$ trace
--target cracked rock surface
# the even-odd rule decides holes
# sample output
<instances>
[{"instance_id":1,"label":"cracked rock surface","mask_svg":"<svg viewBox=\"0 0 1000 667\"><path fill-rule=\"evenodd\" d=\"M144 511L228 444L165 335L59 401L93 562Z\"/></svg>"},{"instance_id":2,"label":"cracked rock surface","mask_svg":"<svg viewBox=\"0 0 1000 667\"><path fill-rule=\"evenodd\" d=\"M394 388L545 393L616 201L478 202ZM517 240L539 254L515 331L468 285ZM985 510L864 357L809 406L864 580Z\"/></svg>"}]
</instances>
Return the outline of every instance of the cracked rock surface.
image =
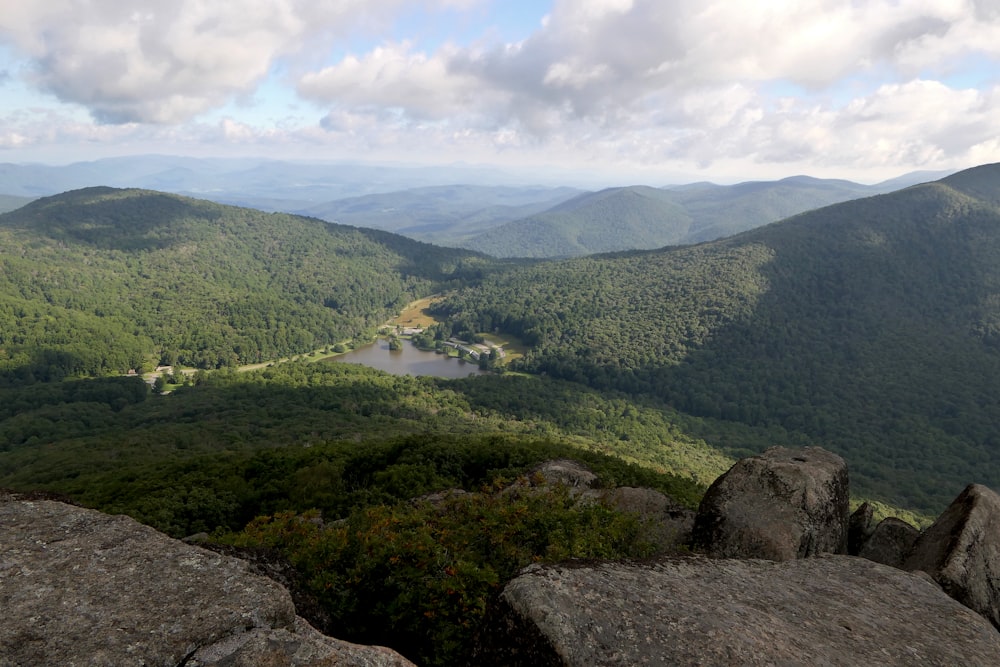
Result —
<instances>
[{"instance_id":1,"label":"cracked rock surface","mask_svg":"<svg viewBox=\"0 0 1000 667\"><path fill-rule=\"evenodd\" d=\"M928 578L851 556L822 555L814 558L784 561L715 559L699 557L677 557L650 563L531 566L506 586L479 651L477 665L555 665L587 667L645 665L763 666L767 665L888 666L947 665L984 666L1000 664L1000 635L986 620L947 596Z\"/></svg>"},{"instance_id":2,"label":"cracked rock surface","mask_svg":"<svg viewBox=\"0 0 1000 667\"><path fill-rule=\"evenodd\" d=\"M289 592L274 581L250 573L246 562L174 540L125 516L112 516L50 500L23 500L0 493L0 609L4 610L0 631L0 666L40 665L166 665L253 664L239 658L253 649L268 657L268 665L409 665L397 654L384 648L355 646L323 636L297 617Z\"/></svg>"}]
</instances>

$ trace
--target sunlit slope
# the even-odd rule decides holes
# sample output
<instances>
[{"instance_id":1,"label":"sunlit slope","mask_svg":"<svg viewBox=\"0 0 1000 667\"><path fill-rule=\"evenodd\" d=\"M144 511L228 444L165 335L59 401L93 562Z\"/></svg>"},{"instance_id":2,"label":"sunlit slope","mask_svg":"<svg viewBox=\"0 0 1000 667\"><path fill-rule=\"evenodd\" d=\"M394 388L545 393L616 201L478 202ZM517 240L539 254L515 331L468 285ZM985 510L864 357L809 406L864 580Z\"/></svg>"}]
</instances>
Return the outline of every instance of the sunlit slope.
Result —
<instances>
[{"instance_id":1,"label":"sunlit slope","mask_svg":"<svg viewBox=\"0 0 1000 667\"><path fill-rule=\"evenodd\" d=\"M0 369L27 379L123 372L153 357L205 367L260 361L306 350L365 332L409 300L432 292L477 261L466 251L445 250L383 232L333 225L314 219L232 207L151 191L92 188L41 199L0 218Z\"/></svg>"}]
</instances>

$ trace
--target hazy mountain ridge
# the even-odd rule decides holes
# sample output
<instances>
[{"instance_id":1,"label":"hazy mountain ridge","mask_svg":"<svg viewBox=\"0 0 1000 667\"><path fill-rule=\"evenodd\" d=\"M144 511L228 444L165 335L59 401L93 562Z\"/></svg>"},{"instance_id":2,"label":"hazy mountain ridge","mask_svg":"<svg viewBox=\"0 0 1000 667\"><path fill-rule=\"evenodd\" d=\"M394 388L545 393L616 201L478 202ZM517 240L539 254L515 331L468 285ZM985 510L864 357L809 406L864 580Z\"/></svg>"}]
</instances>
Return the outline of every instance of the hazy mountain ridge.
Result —
<instances>
[{"instance_id":1,"label":"hazy mountain ridge","mask_svg":"<svg viewBox=\"0 0 1000 667\"><path fill-rule=\"evenodd\" d=\"M1000 217L997 166L987 166L924 185L820 209L715 242L651 251L634 251L558 262L500 265L476 255L415 242L386 232L343 227L309 219L229 207L160 193L95 189L42 200L0 218L4 247L14 249L2 257L3 368L9 372L30 371L36 379L128 369L154 353L205 367L264 360L364 333L408 298L482 279L482 286L458 290L442 307L458 331L510 331L534 347L525 363L528 370L665 401L678 410L720 423L705 436L737 453L774 438L828 445L850 458L861 490L910 507L934 509L955 491L946 484L1000 479L1000 426L1000 369Z\"/></svg>"},{"instance_id":2,"label":"hazy mountain ridge","mask_svg":"<svg viewBox=\"0 0 1000 667\"><path fill-rule=\"evenodd\" d=\"M140 155L58 165L0 163L0 194L34 197L55 195L70 190L99 186L158 190L204 198L227 203L256 207L256 202L294 202L297 209L342 198L413 188L470 182L518 187L534 179L517 172L488 166L460 165L429 167L417 165L397 165L354 163L324 163L253 158L200 158L160 155Z\"/></svg>"},{"instance_id":3,"label":"hazy mountain ridge","mask_svg":"<svg viewBox=\"0 0 1000 667\"><path fill-rule=\"evenodd\" d=\"M646 186L632 186L625 188L615 188L580 195L534 216L495 227L467 241L463 246L498 257L528 257L541 258L593 254L595 248L610 251L663 246L678 243L692 223L685 209L671 201L666 191Z\"/></svg>"},{"instance_id":4,"label":"hazy mountain ridge","mask_svg":"<svg viewBox=\"0 0 1000 667\"><path fill-rule=\"evenodd\" d=\"M9 195L0 195L0 213L3 213L18 209L34 200L33 197Z\"/></svg>"},{"instance_id":5,"label":"hazy mountain ridge","mask_svg":"<svg viewBox=\"0 0 1000 667\"><path fill-rule=\"evenodd\" d=\"M571 188L516 187L506 186L448 185L435 186L341 199L306 208L296 212L333 222L386 230L420 240L448 246L457 246L468 237L502 223L546 210L577 194L578 190Z\"/></svg>"},{"instance_id":6,"label":"hazy mountain ridge","mask_svg":"<svg viewBox=\"0 0 1000 667\"><path fill-rule=\"evenodd\" d=\"M696 183L658 188L634 186L585 193L558 185L575 182L572 172L533 173L467 165L424 167L402 165L336 164L254 159L210 159L152 155L104 159L61 166L0 164L0 194L37 197L93 186L151 189L207 199L225 204L314 216L331 222L386 230L441 245L476 249L497 256L551 257L694 243L718 238L828 204L895 189L944 175L936 172L916 172L872 186L803 176L731 185ZM567 209L560 204L578 193L581 200Z\"/></svg>"},{"instance_id":7,"label":"hazy mountain ridge","mask_svg":"<svg viewBox=\"0 0 1000 667\"><path fill-rule=\"evenodd\" d=\"M614 188L591 194L585 194L537 215L496 227L467 241L463 246L498 257L528 257L539 258L583 255L634 249L653 249L669 245L685 245L718 239L817 208L893 190L912 180L904 177L881 184L869 186L842 180L795 176L776 181L754 181L725 186L708 183L696 183L659 189L642 186Z\"/></svg>"}]
</instances>

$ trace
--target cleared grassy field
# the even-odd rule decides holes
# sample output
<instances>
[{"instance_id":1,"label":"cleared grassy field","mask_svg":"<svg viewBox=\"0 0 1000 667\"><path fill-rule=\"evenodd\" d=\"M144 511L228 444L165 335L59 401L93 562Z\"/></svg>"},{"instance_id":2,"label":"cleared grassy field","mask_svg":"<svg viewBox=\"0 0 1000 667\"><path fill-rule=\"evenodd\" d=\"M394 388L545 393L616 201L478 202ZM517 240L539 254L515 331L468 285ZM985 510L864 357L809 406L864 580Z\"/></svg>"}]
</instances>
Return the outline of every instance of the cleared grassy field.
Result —
<instances>
[{"instance_id":1,"label":"cleared grassy field","mask_svg":"<svg viewBox=\"0 0 1000 667\"><path fill-rule=\"evenodd\" d=\"M527 350L522 341L517 337L507 334L489 334L485 333L481 335L488 342L494 345L501 346L504 350L506 354L505 363L523 357Z\"/></svg>"},{"instance_id":2,"label":"cleared grassy field","mask_svg":"<svg viewBox=\"0 0 1000 667\"><path fill-rule=\"evenodd\" d=\"M434 303L442 298L441 296L431 296L411 303L401 312L399 316L391 320L390 324L406 327L416 327L425 328L438 322L428 312L428 308Z\"/></svg>"}]
</instances>

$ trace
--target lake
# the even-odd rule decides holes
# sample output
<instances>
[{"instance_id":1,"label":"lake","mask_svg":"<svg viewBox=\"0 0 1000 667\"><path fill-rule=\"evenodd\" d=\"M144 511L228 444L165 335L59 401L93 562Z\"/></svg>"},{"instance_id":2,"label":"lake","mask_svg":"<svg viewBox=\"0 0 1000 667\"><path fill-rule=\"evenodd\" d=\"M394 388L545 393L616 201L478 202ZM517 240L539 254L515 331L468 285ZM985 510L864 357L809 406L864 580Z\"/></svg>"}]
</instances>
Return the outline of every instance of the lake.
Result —
<instances>
[{"instance_id":1,"label":"lake","mask_svg":"<svg viewBox=\"0 0 1000 667\"><path fill-rule=\"evenodd\" d=\"M420 350L407 340L403 340L402 349L390 352L388 340L379 338L376 342L332 358L336 362L356 363L398 375L429 376L448 378L464 378L471 374L481 374L485 372L479 369L478 365L429 351Z\"/></svg>"}]
</instances>

